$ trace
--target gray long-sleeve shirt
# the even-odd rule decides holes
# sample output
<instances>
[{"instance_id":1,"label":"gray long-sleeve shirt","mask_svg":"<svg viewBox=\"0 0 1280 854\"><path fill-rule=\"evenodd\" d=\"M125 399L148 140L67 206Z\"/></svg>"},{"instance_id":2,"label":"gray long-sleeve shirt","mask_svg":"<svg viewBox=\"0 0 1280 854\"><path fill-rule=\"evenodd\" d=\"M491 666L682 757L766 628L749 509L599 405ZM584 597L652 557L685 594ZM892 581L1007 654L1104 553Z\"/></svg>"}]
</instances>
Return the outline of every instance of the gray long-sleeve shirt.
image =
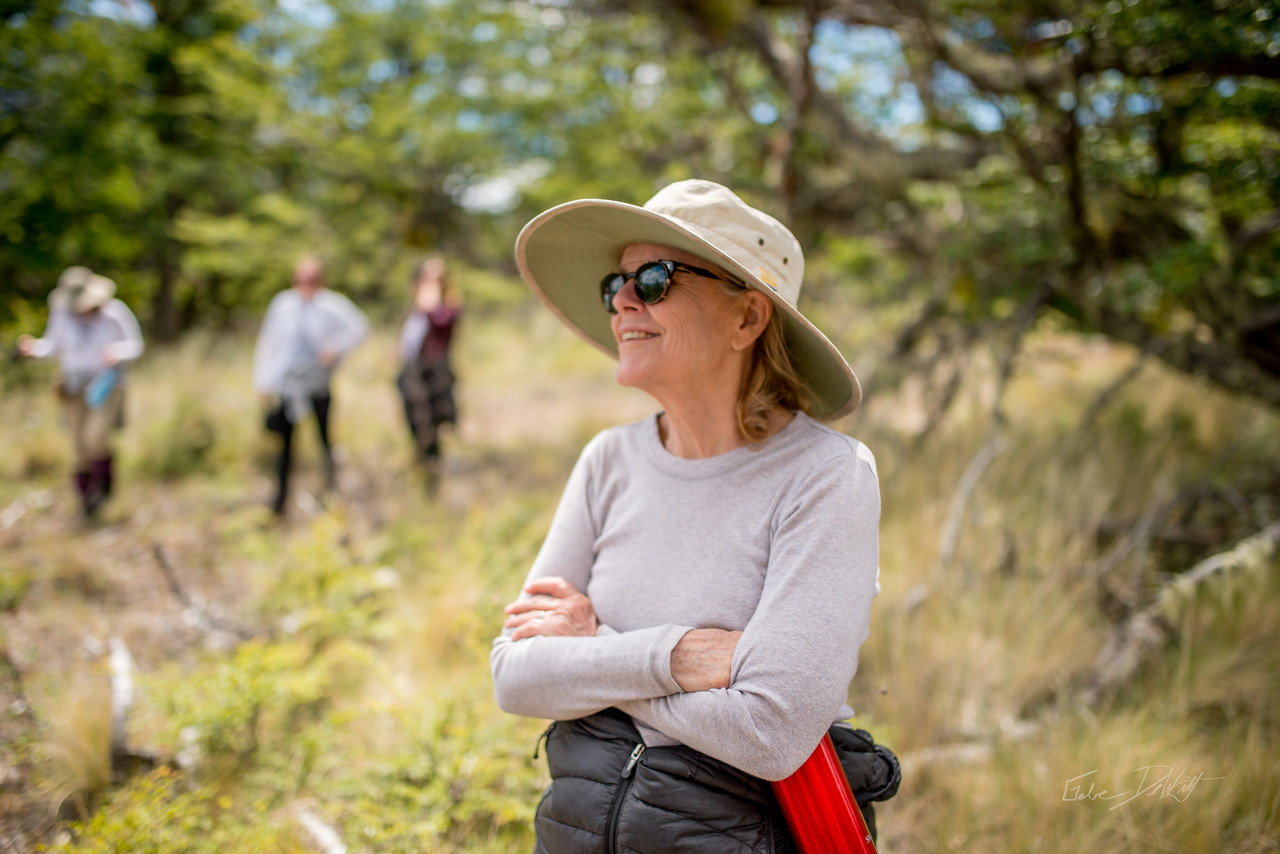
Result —
<instances>
[{"instance_id":1,"label":"gray long-sleeve shirt","mask_svg":"<svg viewBox=\"0 0 1280 854\"><path fill-rule=\"evenodd\" d=\"M787 427L761 445L703 459L676 458L661 445L656 417L602 432L587 445L573 471L528 580L559 574L590 598L602 626L594 637L496 638L490 655L498 705L508 712L542 718L575 719L614 705L633 716L647 745L683 743L764 779L778 780L796 771L831 724L853 714L845 703L860 644L867 638L871 600L878 590L879 491L873 454L861 443L799 413ZM693 627L741 630L727 689L683 693L670 672L670 650Z\"/></svg>"}]
</instances>

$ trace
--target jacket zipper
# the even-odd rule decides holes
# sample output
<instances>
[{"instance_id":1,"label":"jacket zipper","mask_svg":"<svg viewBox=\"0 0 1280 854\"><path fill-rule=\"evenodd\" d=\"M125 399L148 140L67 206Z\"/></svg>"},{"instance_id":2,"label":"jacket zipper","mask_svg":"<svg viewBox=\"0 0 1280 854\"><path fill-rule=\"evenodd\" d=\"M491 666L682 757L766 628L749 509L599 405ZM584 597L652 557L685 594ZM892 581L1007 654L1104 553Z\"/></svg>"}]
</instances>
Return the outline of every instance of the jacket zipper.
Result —
<instances>
[{"instance_id":1,"label":"jacket zipper","mask_svg":"<svg viewBox=\"0 0 1280 854\"><path fill-rule=\"evenodd\" d=\"M617 854L617 824L625 796L632 785L634 769L646 747L643 743L636 744L620 774L621 783L615 793L610 809L606 830L606 851L610 854Z\"/></svg>"}]
</instances>

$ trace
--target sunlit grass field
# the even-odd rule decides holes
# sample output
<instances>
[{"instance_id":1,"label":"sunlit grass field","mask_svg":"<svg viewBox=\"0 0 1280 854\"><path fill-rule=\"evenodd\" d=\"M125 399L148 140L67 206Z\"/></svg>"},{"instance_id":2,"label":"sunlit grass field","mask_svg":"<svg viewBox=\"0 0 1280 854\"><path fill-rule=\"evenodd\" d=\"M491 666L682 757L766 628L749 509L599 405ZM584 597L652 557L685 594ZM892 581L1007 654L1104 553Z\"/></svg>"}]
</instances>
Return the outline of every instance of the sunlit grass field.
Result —
<instances>
[{"instance_id":1,"label":"sunlit grass field","mask_svg":"<svg viewBox=\"0 0 1280 854\"><path fill-rule=\"evenodd\" d=\"M0 754L28 783L6 803L63 820L43 837L51 851L231 851L508 852L532 849L531 817L546 774L533 749L546 722L510 718L495 707L488 680L487 647L541 540L578 449L600 428L650 413L651 400L612 383L611 363L527 303L470 313L456 353L462 422L447 442L445 480L433 499L415 472L393 383L393 329L380 330L340 370L333 423L342 460L338 495L322 495L312 425L301 426L294 502L283 526L269 520L271 445L249 384L251 337L199 333L173 349L153 349L133 374L120 457L120 491L96 527L77 521L55 402L40 375L0 398L5 439L0 468L0 639L20 702L1 712L26 728ZM1280 416L1149 365L1085 428L1080 419L1093 398L1128 367L1134 355L1093 340L1036 339L1004 401L1007 417L988 465L961 489L976 454L992 440L990 371L975 363L951 417L921 440L922 405L912 386L874 390L859 413L835 426L862 438L877 453L882 490L881 591L851 696L858 722L903 757L904 781L897 798L878 807L881 852L1259 852L1280 850L1280 570L1275 559L1207 584L1169 616L1175 641L1150 658L1119 692L1088 703L1082 688L1113 627L1112 600L1142 602L1176 570L1140 542L1112 561L1115 525L1131 525L1182 484L1229 483L1280 461ZM137 770L111 775L111 649L129 650L134 697L121 733ZM850 345L855 369L875 357Z\"/></svg>"}]
</instances>

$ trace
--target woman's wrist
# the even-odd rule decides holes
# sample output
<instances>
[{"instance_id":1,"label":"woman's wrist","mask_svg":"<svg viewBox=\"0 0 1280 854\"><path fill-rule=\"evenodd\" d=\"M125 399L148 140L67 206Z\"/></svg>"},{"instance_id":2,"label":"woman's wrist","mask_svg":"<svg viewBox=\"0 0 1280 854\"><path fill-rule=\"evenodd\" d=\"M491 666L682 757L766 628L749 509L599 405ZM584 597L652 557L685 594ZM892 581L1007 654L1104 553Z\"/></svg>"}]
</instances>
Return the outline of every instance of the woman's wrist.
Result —
<instances>
[{"instance_id":1,"label":"woman's wrist","mask_svg":"<svg viewBox=\"0 0 1280 854\"><path fill-rule=\"evenodd\" d=\"M671 675L684 691L689 692L726 688L731 684L732 661L741 632L716 629L695 629L686 633L674 647L671 654Z\"/></svg>"}]
</instances>

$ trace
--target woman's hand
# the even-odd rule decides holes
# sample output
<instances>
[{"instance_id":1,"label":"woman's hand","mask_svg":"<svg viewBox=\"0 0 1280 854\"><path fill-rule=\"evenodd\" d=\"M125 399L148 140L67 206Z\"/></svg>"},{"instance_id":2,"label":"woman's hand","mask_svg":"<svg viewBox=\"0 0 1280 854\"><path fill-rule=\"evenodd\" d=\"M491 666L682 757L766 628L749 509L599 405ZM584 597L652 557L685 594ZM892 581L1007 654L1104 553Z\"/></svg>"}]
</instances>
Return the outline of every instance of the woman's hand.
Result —
<instances>
[{"instance_id":1,"label":"woman's hand","mask_svg":"<svg viewBox=\"0 0 1280 854\"><path fill-rule=\"evenodd\" d=\"M671 674L685 692L690 692L730 687L731 665L736 646L742 632L717 629L695 629L686 633L671 651Z\"/></svg>"},{"instance_id":2,"label":"woman's hand","mask_svg":"<svg viewBox=\"0 0 1280 854\"><path fill-rule=\"evenodd\" d=\"M515 640L536 636L594 636L599 624L590 600L561 577L545 577L532 582L523 589L526 596L507 605L504 609L507 615L503 625L504 629L513 629L510 639Z\"/></svg>"}]
</instances>

